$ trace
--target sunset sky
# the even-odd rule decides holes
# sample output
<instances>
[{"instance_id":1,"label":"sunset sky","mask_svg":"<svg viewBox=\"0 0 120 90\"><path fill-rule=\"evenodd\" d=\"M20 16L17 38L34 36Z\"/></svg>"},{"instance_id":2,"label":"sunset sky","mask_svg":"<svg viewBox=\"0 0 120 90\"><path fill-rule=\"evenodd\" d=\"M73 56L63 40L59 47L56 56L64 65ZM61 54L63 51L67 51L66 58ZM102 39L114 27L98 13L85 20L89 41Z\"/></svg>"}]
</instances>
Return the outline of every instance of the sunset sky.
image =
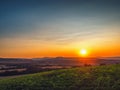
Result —
<instances>
[{"instance_id":1,"label":"sunset sky","mask_svg":"<svg viewBox=\"0 0 120 90\"><path fill-rule=\"evenodd\" d=\"M120 56L120 0L0 0L0 57L35 57L40 57L73 56L80 56L78 52L82 49L86 49L88 53L88 56L96 56L94 57L103 56Z\"/></svg>"}]
</instances>

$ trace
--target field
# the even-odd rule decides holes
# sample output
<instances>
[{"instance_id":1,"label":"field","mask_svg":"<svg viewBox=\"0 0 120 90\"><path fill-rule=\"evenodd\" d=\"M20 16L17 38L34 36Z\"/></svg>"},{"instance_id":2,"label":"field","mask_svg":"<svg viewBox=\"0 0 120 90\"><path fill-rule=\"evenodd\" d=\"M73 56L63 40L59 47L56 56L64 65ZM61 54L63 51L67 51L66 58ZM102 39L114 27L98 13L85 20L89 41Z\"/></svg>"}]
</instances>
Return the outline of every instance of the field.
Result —
<instances>
[{"instance_id":1,"label":"field","mask_svg":"<svg viewBox=\"0 0 120 90\"><path fill-rule=\"evenodd\" d=\"M0 90L120 90L120 64L115 64L117 65L112 65L94 66L84 67L68 69L55 70L51 71L44 72L33 74L22 76L17 77L13 78L9 78L1 79L0 82Z\"/></svg>"}]
</instances>

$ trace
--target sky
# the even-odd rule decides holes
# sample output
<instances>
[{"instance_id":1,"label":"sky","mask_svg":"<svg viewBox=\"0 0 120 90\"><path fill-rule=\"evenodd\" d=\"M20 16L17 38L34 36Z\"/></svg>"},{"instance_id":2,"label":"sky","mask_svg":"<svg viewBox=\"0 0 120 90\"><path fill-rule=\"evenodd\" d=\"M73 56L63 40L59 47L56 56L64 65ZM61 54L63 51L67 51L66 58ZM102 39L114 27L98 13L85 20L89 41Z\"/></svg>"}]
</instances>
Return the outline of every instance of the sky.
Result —
<instances>
[{"instance_id":1,"label":"sky","mask_svg":"<svg viewBox=\"0 0 120 90\"><path fill-rule=\"evenodd\" d=\"M45 57L68 56L80 56L78 52L82 49L86 49L89 55L87 56L93 56L97 57L102 56L120 56L120 0L0 0L0 57L31 57Z\"/></svg>"}]
</instances>

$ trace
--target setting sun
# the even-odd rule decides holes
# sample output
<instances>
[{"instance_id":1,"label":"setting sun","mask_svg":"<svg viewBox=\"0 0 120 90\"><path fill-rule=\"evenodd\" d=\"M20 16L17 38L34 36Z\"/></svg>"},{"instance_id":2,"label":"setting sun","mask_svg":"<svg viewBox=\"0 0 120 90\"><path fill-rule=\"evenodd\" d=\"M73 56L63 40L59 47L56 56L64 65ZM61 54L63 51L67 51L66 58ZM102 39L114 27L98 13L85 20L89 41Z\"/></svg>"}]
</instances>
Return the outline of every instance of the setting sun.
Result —
<instances>
[{"instance_id":1,"label":"setting sun","mask_svg":"<svg viewBox=\"0 0 120 90\"><path fill-rule=\"evenodd\" d=\"M80 55L85 56L87 54L87 50L85 49L81 49L80 51Z\"/></svg>"}]
</instances>

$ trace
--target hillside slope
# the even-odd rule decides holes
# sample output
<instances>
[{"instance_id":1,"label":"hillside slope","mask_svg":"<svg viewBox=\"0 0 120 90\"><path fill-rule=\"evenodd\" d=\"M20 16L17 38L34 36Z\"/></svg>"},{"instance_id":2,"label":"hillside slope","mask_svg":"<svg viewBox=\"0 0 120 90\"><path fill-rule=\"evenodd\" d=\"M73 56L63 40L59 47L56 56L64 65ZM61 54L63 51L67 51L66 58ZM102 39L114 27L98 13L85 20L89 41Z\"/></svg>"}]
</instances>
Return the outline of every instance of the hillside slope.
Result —
<instances>
[{"instance_id":1,"label":"hillside slope","mask_svg":"<svg viewBox=\"0 0 120 90\"><path fill-rule=\"evenodd\" d=\"M120 65L110 65L106 66L96 66L86 67L76 68L60 70L57 70L45 72L34 74L22 76L14 78L10 78L2 79L0 81L0 90L120 90Z\"/></svg>"}]
</instances>

